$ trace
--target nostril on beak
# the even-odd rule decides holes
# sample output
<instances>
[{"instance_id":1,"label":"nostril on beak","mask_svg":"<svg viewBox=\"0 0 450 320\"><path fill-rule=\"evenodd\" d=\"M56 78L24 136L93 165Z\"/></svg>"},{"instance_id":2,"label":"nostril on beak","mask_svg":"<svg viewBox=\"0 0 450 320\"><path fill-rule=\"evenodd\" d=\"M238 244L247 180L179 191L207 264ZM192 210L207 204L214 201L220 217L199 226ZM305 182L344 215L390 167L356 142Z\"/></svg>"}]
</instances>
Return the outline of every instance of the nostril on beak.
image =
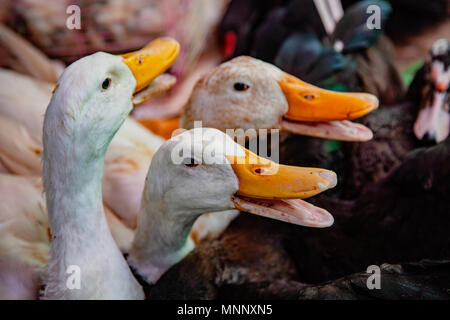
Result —
<instances>
[{"instance_id":1,"label":"nostril on beak","mask_svg":"<svg viewBox=\"0 0 450 320\"><path fill-rule=\"evenodd\" d=\"M262 168L256 168L255 171L256 174L263 174L264 173L264 169Z\"/></svg>"}]
</instances>

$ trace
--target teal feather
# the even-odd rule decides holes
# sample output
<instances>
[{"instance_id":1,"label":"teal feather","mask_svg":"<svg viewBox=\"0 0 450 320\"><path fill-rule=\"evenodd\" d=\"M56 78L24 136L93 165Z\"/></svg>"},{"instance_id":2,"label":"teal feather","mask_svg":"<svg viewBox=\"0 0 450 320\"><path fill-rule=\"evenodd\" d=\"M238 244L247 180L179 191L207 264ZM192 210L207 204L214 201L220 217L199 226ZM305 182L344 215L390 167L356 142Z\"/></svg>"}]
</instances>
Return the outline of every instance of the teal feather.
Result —
<instances>
[{"instance_id":1,"label":"teal feather","mask_svg":"<svg viewBox=\"0 0 450 320\"><path fill-rule=\"evenodd\" d=\"M316 83L331 76L336 72L340 71L346 67L348 62L346 58L340 53L331 48L324 47L318 38L310 33L305 32L301 33L295 33L286 40L278 52L274 61L275 65L284 70L288 70L291 74L309 82Z\"/></svg>"},{"instance_id":2,"label":"teal feather","mask_svg":"<svg viewBox=\"0 0 450 320\"><path fill-rule=\"evenodd\" d=\"M365 0L357 3L346 10L344 15L337 24L333 35L332 36L333 44L340 40L343 44L343 48L342 52L346 53L368 48L376 43L383 30L386 21L392 10L391 6L388 2L380 0ZM369 18L373 13L367 13L367 10L370 5L377 5L380 9L380 29L369 29L367 26L367 22Z\"/></svg>"},{"instance_id":3,"label":"teal feather","mask_svg":"<svg viewBox=\"0 0 450 320\"><path fill-rule=\"evenodd\" d=\"M323 51L323 46L316 36L310 33L295 33L288 37L279 50L273 63L284 70L288 70L292 74L299 77L305 77L311 67L320 57Z\"/></svg>"},{"instance_id":4,"label":"teal feather","mask_svg":"<svg viewBox=\"0 0 450 320\"><path fill-rule=\"evenodd\" d=\"M332 76L336 72L340 71L347 67L349 61L340 53L331 48L327 48L325 47L320 57L309 70L308 81L315 83L326 78Z\"/></svg>"}]
</instances>

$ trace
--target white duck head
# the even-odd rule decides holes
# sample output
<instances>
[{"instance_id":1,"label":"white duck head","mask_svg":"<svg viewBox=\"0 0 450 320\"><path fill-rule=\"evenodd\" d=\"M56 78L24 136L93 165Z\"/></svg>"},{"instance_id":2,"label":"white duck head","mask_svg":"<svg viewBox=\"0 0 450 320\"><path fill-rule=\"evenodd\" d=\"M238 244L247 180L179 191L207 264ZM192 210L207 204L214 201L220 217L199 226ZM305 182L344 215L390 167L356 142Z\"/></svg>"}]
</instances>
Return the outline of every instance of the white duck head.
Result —
<instances>
[{"instance_id":1,"label":"white duck head","mask_svg":"<svg viewBox=\"0 0 450 320\"><path fill-rule=\"evenodd\" d=\"M365 115L378 107L378 100L374 95L363 93L344 93L325 90L306 83L295 77L284 72L272 65L250 57L241 56L222 64L205 75L197 83L187 104L183 110L180 122L181 127L189 129L194 127L194 121L201 120L204 127L213 127L221 130L241 128L245 130L250 129L269 129L278 128L292 133L330 139L350 141L366 141L372 138L371 130L361 125L348 121Z\"/></svg>"},{"instance_id":2,"label":"white duck head","mask_svg":"<svg viewBox=\"0 0 450 320\"><path fill-rule=\"evenodd\" d=\"M145 280L152 284L171 266L183 258L194 247L187 236L197 217L205 213L235 209L295 224L313 227L327 227L333 224L333 217L326 211L299 199L310 197L336 185L336 176L334 172L322 169L285 166L260 157L234 142L232 138L217 129L203 128L196 128L184 132L165 142L154 155L148 174L134 242L128 259L130 263Z\"/></svg>"},{"instance_id":3,"label":"white duck head","mask_svg":"<svg viewBox=\"0 0 450 320\"><path fill-rule=\"evenodd\" d=\"M178 55L179 47L177 42L169 38L160 38L153 41L141 50L118 56L100 52L91 55L77 61L65 69L56 86L46 114L45 125L46 129L61 133L71 134L75 130L80 141L91 141L83 144L97 149L104 148L128 115L134 104L145 102L145 93L152 90L150 84L156 77L169 68Z\"/></svg>"},{"instance_id":4,"label":"white duck head","mask_svg":"<svg viewBox=\"0 0 450 320\"><path fill-rule=\"evenodd\" d=\"M450 42L446 39L440 39L434 43L430 51L429 59L426 64L426 85L422 93L422 105L414 125L414 132L417 138L428 143L437 143L446 139L450 131L450 124L449 103L450 97L449 93L450 87Z\"/></svg>"}]
</instances>

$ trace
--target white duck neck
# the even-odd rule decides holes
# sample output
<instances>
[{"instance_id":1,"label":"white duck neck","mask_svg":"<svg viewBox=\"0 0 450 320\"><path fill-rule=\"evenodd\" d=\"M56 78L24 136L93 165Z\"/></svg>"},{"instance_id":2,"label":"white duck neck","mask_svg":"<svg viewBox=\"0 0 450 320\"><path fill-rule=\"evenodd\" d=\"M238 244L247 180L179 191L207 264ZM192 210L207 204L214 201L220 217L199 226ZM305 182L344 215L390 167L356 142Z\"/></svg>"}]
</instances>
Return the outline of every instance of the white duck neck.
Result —
<instances>
[{"instance_id":1,"label":"white duck neck","mask_svg":"<svg viewBox=\"0 0 450 320\"><path fill-rule=\"evenodd\" d=\"M114 241L108 227L104 214L102 200L101 181L103 174L103 163L108 143L100 150L94 150L91 145L93 141L78 139L75 131L69 134L55 130L49 130L52 134L44 135L44 169L43 173L49 219L52 234L51 255L48 267L47 283L44 297L52 299L143 299L142 289L134 278L126 262ZM79 272L78 283L74 275L73 265Z\"/></svg>"},{"instance_id":2,"label":"white duck neck","mask_svg":"<svg viewBox=\"0 0 450 320\"><path fill-rule=\"evenodd\" d=\"M48 162L53 162L51 158L54 158L54 164L51 163L47 166L50 170L45 170L46 176L46 189L48 208L52 234L55 238L56 236L60 242L71 242L74 238L78 238L84 244L89 241L106 237L107 232L100 232L102 227L107 227L105 218L103 212L101 185L101 181L103 173L103 164L100 159L93 159L89 161L77 161L76 156L69 149L58 153L58 157L53 157L47 147L44 163L50 158ZM85 239L86 235L91 239ZM62 160L60 156L65 157Z\"/></svg>"},{"instance_id":3,"label":"white duck neck","mask_svg":"<svg viewBox=\"0 0 450 320\"><path fill-rule=\"evenodd\" d=\"M195 214L186 212L182 213L172 208L161 205L162 199L147 199L145 189L140 213L134 241L128 259L130 264L144 280L150 284L155 283L165 271L185 257L195 246L189 234L196 219L201 213Z\"/></svg>"}]
</instances>

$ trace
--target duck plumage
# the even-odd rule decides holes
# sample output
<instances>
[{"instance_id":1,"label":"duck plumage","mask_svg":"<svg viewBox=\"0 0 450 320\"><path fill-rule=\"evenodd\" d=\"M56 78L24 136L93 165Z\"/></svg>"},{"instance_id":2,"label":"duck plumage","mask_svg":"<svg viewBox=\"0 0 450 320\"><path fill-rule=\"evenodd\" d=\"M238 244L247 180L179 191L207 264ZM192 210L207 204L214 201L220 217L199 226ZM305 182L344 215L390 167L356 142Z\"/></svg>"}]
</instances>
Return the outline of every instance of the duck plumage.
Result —
<instances>
[{"instance_id":1,"label":"duck plumage","mask_svg":"<svg viewBox=\"0 0 450 320\"><path fill-rule=\"evenodd\" d=\"M230 34L235 34L237 44L247 40L247 49L236 48L231 57L246 54L274 64L293 75L324 88L347 91L363 91L375 94L382 103L395 103L405 90L398 72L393 62L391 45L379 29L369 30L366 26L367 15L366 10L369 4L375 4L382 8L380 25L382 29L391 11L389 3L382 1L362 1L348 8L340 20L336 21L334 32L327 35L313 1L298 0L282 2L272 1L265 11L251 11L260 17L252 19L236 28L233 18L242 14L246 11L240 11L240 5L246 4L251 6L251 2L234 0L231 4L222 22L221 35L225 48Z\"/></svg>"}]
</instances>

